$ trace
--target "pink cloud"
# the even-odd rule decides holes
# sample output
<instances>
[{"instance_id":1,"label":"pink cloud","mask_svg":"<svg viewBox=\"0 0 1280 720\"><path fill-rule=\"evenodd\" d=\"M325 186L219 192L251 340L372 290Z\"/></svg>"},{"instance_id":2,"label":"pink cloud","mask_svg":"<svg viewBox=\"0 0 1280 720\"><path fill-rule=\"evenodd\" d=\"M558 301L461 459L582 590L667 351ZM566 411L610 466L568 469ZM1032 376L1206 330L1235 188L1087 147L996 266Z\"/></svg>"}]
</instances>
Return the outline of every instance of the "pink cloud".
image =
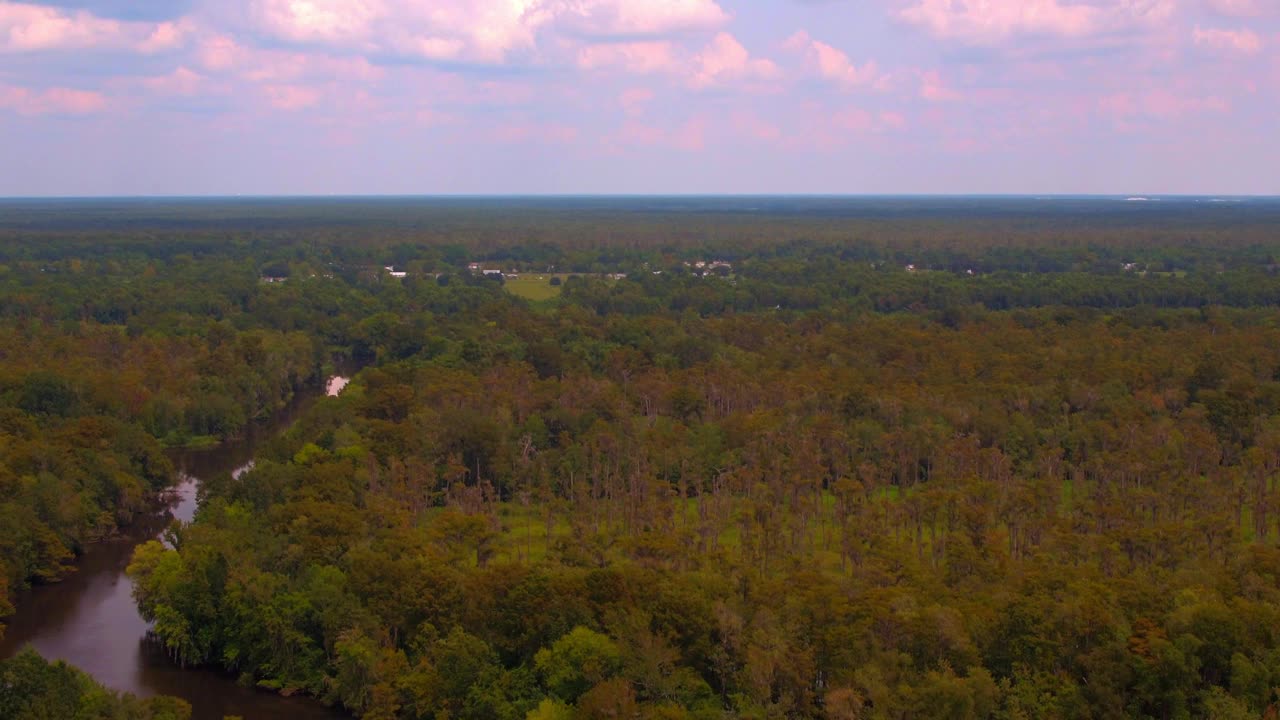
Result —
<instances>
[{"instance_id":1,"label":"pink cloud","mask_svg":"<svg viewBox=\"0 0 1280 720\"><path fill-rule=\"evenodd\" d=\"M776 64L767 59L752 58L744 46L727 32L720 32L711 42L695 59L696 70L690 82L693 87L702 88L733 81L751 81L770 80L778 77L780 72Z\"/></svg>"},{"instance_id":2,"label":"pink cloud","mask_svg":"<svg viewBox=\"0 0 1280 720\"><path fill-rule=\"evenodd\" d=\"M194 31L194 24L186 19L176 22L163 22L155 26L147 36L135 46L140 51L146 53L155 53L174 49L182 46L186 40Z\"/></svg>"},{"instance_id":3,"label":"pink cloud","mask_svg":"<svg viewBox=\"0 0 1280 720\"><path fill-rule=\"evenodd\" d=\"M252 54L251 62L241 69L245 78L257 82L296 82L302 80L331 80L336 79L367 82L381 78L385 70L372 64L364 57L336 57L320 54L277 51L257 51Z\"/></svg>"},{"instance_id":4,"label":"pink cloud","mask_svg":"<svg viewBox=\"0 0 1280 720\"><path fill-rule=\"evenodd\" d=\"M307 52L246 47L227 35L213 35L202 40L196 49L195 58L202 69L213 75L233 76L250 82L275 85L287 85L308 82L330 82L335 80L359 83L373 82L383 77L387 71L361 56L337 56L315 51Z\"/></svg>"},{"instance_id":5,"label":"pink cloud","mask_svg":"<svg viewBox=\"0 0 1280 720\"><path fill-rule=\"evenodd\" d=\"M544 4L551 8L551 13L572 29L590 34L611 36L664 35L692 30L708 30L720 27L729 22L729 15L713 0L562 0Z\"/></svg>"},{"instance_id":6,"label":"pink cloud","mask_svg":"<svg viewBox=\"0 0 1280 720\"><path fill-rule=\"evenodd\" d=\"M500 0L436 0L430 3L400 0L252 0L251 14L257 27L290 42L327 45L362 52L389 52L435 60L462 60L497 63L504 61L510 51L532 46L536 30L551 18L549 13L532 8L523 3Z\"/></svg>"},{"instance_id":7,"label":"pink cloud","mask_svg":"<svg viewBox=\"0 0 1280 720\"><path fill-rule=\"evenodd\" d=\"M679 66L673 45L666 41L639 42L589 45L578 50L576 61L579 68L587 70L610 68L619 68L631 73L644 74L659 72L670 72L676 70Z\"/></svg>"},{"instance_id":8,"label":"pink cloud","mask_svg":"<svg viewBox=\"0 0 1280 720\"><path fill-rule=\"evenodd\" d=\"M873 110L852 106L832 108L816 103L807 103L800 109L798 129L785 137L785 145L795 150L812 151L830 151L846 147L855 142L885 135L903 129L907 123L903 115L895 111Z\"/></svg>"},{"instance_id":9,"label":"pink cloud","mask_svg":"<svg viewBox=\"0 0 1280 720\"><path fill-rule=\"evenodd\" d=\"M194 96L202 91L205 78L197 73L185 67L179 67L170 74L151 77L143 79L143 85L150 91L165 95Z\"/></svg>"},{"instance_id":10,"label":"pink cloud","mask_svg":"<svg viewBox=\"0 0 1280 720\"><path fill-rule=\"evenodd\" d=\"M297 111L312 107L318 103L321 97L321 92L318 88L296 85L267 85L263 89L271 106L278 109L288 111Z\"/></svg>"},{"instance_id":11,"label":"pink cloud","mask_svg":"<svg viewBox=\"0 0 1280 720\"><path fill-rule=\"evenodd\" d=\"M352 51L392 53L440 61L505 63L513 52L535 50L539 34L546 32L566 34L575 37L654 38L692 30L710 30L724 25L730 18L714 0L431 0L248 0L255 28L290 42L327 45Z\"/></svg>"},{"instance_id":12,"label":"pink cloud","mask_svg":"<svg viewBox=\"0 0 1280 720\"><path fill-rule=\"evenodd\" d=\"M198 48L197 55L200 62L204 68L217 71L227 70L246 62L250 54L248 49L238 44L233 38L223 35L217 35L204 39Z\"/></svg>"},{"instance_id":13,"label":"pink cloud","mask_svg":"<svg viewBox=\"0 0 1280 720\"><path fill-rule=\"evenodd\" d=\"M341 0L261 0L252 4L255 19L267 30L285 39L300 42L339 42L358 39L371 35L374 22L386 12L385 4L378 2L345 2Z\"/></svg>"},{"instance_id":14,"label":"pink cloud","mask_svg":"<svg viewBox=\"0 0 1280 720\"><path fill-rule=\"evenodd\" d=\"M96 48L145 49L162 40L168 31L149 23L127 22L101 18L85 11L70 12L48 6L0 1L0 52L23 52ZM152 40L156 33L161 33L159 38Z\"/></svg>"},{"instance_id":15,"label":"pink cloud","mask_svg":"<svg viewBox=\"0 0 1280 720\"><path fill-rule=\"evenodd\" d=\"M993 43L1012 36L1038 35L1074 38L1137 27L1143 25L1162 22L1173 16L1174 0L1097 0L1088 4L1058 0L915 0L913 4L899 11L898 17L907 23L922 28L934 36L980 44Z\"/></svg>"},{"instance_id":16,"label":"pink cloud","mask_svg":"<svg viewBox=\"0 0 1280 720\"><path fill-rule=\"evenodd\" d=\"M698 114L674 126L666 128L649 124L634 122L628 122L617 131L604 138L604 144L609 151L619 152L628 147L663 147L676 149L688 152L698 152L705 149L711 124L706 116Z\"/></svg>"},{"instance_id":17,"label":"pink cloud","mask_svg":"<svg viewBox=\"0 0 1280 720\"><path fill-rule=\"evenodd\" d=\"M107 100L101 93L60 87L52 88L41 91L34 91L24 88L0 85L0 108L7 108L24 115L69 114L87 114L102 111L107 107Z\"/></svg>"},{"instance_id":18,"label":"pink cloud","mask_svg":"<svg viewBox=\"0 0 1280 720\"><path fill-rule=\"evenodd\" d=\"M846 53L832 46L812 38L804 31L799 31L791 36L784 44L786 48L803 54L811 68L821 76L847 89L862 86L874 85L882 82L884 78L879 72L877 64L872 60L860 67L854 64Z\"/></svg>"},{"instance_id":19,"label":"pink cloud","mask_svg":"<svg viewBox=\"0 0 1280 720\"><path fill-rule=\"evenodd\" d=\"M1196 45L1225 51L1247 54L1256 54L1262 49L1263 41L1256 33L1249 29L1235 30L1216 29L1210 28L1206 30L1197 25L1193 31L1193 38Z\"/></svg>"},{"instance_id":20,"label":"pink cloud","mask_svg":"<svg viewBox=\"0 0 1280 720\"><path fill-rule=\"evenodd\" d=\"M1158 117L1175 117L1190 113L1210 112L1215 113L1227 113L1230 109L1230 104L1225 100L1216 96L1183 96L1164 89L1157 89L1147 93L1143 100L1145 111L1149 114Z\"/></svg>"},{"instance_id":21,"label":"pink cloud","mask_svg":"<svg viewBox=\"0 0 1280 720\"><path fill-rule=\"evenodd\" d=\"M881 112L879 116L881 128L885 130L895 130L902 129L906 124L906 117L899 113L890 111Z\"/></svg>"},{"instance_id":22,"label":"pink cloud","mask_svg":"<svg viewBox=\"0 0 1280 720\"><path fill-rule=\"evenodd\" d=\"M1204 97L1177 93L1166 89L1155 89L1140 93L1117 93L1102 97L1096 102L1100 113L1120 119L1135 119L1141 117L1147 117L1155 119L1169 119L1197 113L1225 113L1230 111L1230 103L1221 97L1215 96Z\"/></svg>"},{"instance_id":23,"label":"pink cloud","mask_svg":"<svg viewBox=\"0 0 1280 720\"><path fill-rule=\"evenodd\" d=\"M931 102L944 102L957 100L961 98L960 94L946 85L937 71L927 71L920 74L920 97Z\"/></svg>"}]
</instances>

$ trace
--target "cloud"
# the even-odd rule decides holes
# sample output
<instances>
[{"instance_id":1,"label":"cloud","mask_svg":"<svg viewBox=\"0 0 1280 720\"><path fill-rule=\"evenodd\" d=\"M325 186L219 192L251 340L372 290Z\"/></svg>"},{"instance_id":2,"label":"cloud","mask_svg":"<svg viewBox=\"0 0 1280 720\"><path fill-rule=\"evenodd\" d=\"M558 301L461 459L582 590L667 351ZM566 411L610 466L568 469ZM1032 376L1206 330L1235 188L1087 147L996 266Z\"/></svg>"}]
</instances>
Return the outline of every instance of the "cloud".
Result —
<instances>
[{"instance_id":1,"label":"cloud","mask_svg":"<svg viewBox=\"0 0 1280 720\"><path fill-rule=\"evenodd\" d=\"M714 0L431 0L252 0L249 13L255 30L290 43L324 45L359 52L397 55L434 61L498 64L508 61L512 53L535 50L540 32L557 32L578 38L624 40L652 39L695 30L714 30L730 19Z\"/></svg>"},{"instance_id":2,"label":"cloud","mask_svg":"<svg viewBox=\"0 0 1280 720\"><path fill-rule=\"evenodd\" d=\"M203 91L205 78L201 75L185 67L179 67L169 74L144 78L142 83L149 91L163 95L194 96Z\"/></svg>"},{"instance_id":3,"label":"cloud","mask_svg":"<svg viewBox=\"0 0 1280 720\"><path fill-rule=\"evenodd\" d=\"M720 32L711 42L695 59L695 71L690 83L694 88L702 88L734 81L757 81L773 79L781 75L777 65L768 59L752 58L744 46L727 32Z\"/></svg>"},{"instance_id":4,"label":"cloud","mask_svg":"<svg viewBox=\"0 0 1280 720\"><path fill-rule=\"evenodd\" d=\"M931 102L942 102L958 100L962 97L958 92L949 87L941 78L940 74L936 71L925 71L920 74L920 97Z\"/></svg>"},{"instance_id":5,"label":"cloud","mask_svg":"<svg viewBox=\"0 0 1280 720\"><path fill-rule=\"evenodd\" d=\"M251 54L250 50L242 46L229 36L223 35L216 35L204 39L198 48L197 55L200 63L207 69L217 71L228 70L247 62Z\"/></svg>"},{"instance_id":6,"label":"cloud","mask_svg":"<svg viewBox=\"0 0 1280 720\"><path fill-rule=\"evenodd\" d=\"M707 134L710 127L710 121L704 114L698 114L672 126L664 127L630 121L616 131L602 138L603 144L609 151L617 152L636 147L665 147L687 152L697 152L707 149Z\"/></svg>"},{"instance_id":7,"label":"cloud","mask_svg":"<svg viewBox=\"0 0 1280 720\"><path fill-rule=\"evenodd\" d=\"M390 53L441 61L502 62L512 50L532 46L534 33L549 17L528 0L439 0L428 3L405 0L253 0L249 14L258 30L291 43L324 45L362 52Z\"/></svg>"},{"instance_id":8,"label":"cloud","mask_svg":"<svg viewBox=\"0 0 1280 720\"><path fill-rule=\"evenodd\" d=\"M700 30L714 30L729 22L729 15L713 0L583 0L542 3L551 16L562 22L567 29L594 36L632 37L639 36L664 36L676 33Z\"/></svg>"},{"instance_id":9,"label":"cloud","mask_svg":"<svg viewBox=\"0 0 1280 720\"><path fill-rule=\"evenodd\" d=\"M875 61L869 61L861 67L854 64L846 53L832 46L812 38L804 31L798 31L785 42L784 47L793 51L803 53L810 68L821 76L847 89L863 86L874 85L884 80Z\"/></svg>"},{"instance_id":10,"label":"cloud","mask_svg":"<svg viewBox=\"0 0 1280 720\"><path fill-rule=\"evenodd\" d=\"M1214 49L1247 54L1257 54L1262 48L1262 39L1250 29L1234 30L1216 29L1210 28L1206 30L1197 25L1193 31L1193 38L1196 45Z\"/></svg>"},{"instance_id":11,"label":"cloud","mask_svg":"<svg viewBox=\"0 0 1280 720\"><path fill-rule=\"evenodd\" d=\"M993 44L1010 37L1021 36L1045 36L1067 38L1081 38L1103 33L1122 31L1165 21L1172 16L1175 0L1094 0L1088 3L1070 2L1063 0L914 0L914 4L899 11L898 17L906 23L923 29L936 37L974 44Z\"/></svg>"},{"instance_id":12,"label":"cloud","mask_svg":"<svg viewBox=\"0 0 1280 720\"><path fill-rule=\"evenodd\" d=\"M68 12L58 8L0 0L0 52L17 53L59 50L120 49L148 52L171 48L180 41L182 33L177 23L160 23L130 22L102 18L85 11Z\"/></svg>"},{"instance_id":13,"label":"cloud","mask_svg":"<svg viewBox=\"0 0 1280 720\"><path fill-rule=\"evenodd\" d=\"M1160 119L1177 118L1188 114L1209 113L1229 113L1231 104L1219 96L1200 97L1177 93L1166 89L1155 89L1139 93L1118 93L1105 96L1096 101L1099 113L1122 119L1145 117Z\"/></svg>"},{"instance_id":14,"label":"cloud","mask_svg":"<svg viewBox=\"0 0 1280 720\"><path fill-rule=\"evenodd\" d=\"M59 87L36 91L26 88L0 85L0 108L9 109L24 115L38 115L55 114L78 115L94 113L104 110L108 104L105 96L98 92Z\"/></svg>"},{"instance_id":15,"label":"cloud","mask_svg":"<svg viewBox=\"0 0 1280 720\"><path fill-rule=\"evenodd\" d=\"M576 59L576 64L580 69L589 70L612 68L619 68L632 73L641 74L676 71L681 65L677 59L674 45L667 41L648 41L644 42L597 44L585 46L579 49Z\"/></svg>"},{"instance_id":16,"label":"cloud","mask_svg":"<svg viewBox=\"0 0 1280 720\"><path fill-rule=\"evenodd\" d=\"M171 50L183 46L187 38L195 32L194 24L187 20L161 22L156 25L146 37L136 45L136 49L145 53L153 53Z\"/></svg>"},{"instance_id":17,"label":"cloud","mask_svg":"<svg viewBox=\"0 0 1280 720\"><path fill-rule=\"evenodd\" d=\"M901 113L891 110L878 110L852 106L830 107L820 103L807 103L800 108L798 115L800 126L794 134L789 133L784 142L791 149L807 151L830 151L846 147L854 143L900 131L906 126L906 119Z\"/></svg>"},{"instance_id":18,"label":"cloud","mask_svg":"<svg viewBox=\"0 0 1280 720\"><path fill-rule=\"evenodd\" d=\"M263 89L271 106L281 110L296 111L312 107L318 103L322 94L318 88L298 85L267 85Z\"/></svg>"},{"instance_id":19,"label":"cloud","mask_svg":"<svg viewBox=\"0 0 1280 720\"><path fill-rule=\"evenodd\" d=\"M387 10L381 2L366 0L262 0L253 4L252 9L253 16L263 29L281 38L297 42L338 42L361 41L372 35L374 22L386 14Z\"/></svg>"}]
</instances>

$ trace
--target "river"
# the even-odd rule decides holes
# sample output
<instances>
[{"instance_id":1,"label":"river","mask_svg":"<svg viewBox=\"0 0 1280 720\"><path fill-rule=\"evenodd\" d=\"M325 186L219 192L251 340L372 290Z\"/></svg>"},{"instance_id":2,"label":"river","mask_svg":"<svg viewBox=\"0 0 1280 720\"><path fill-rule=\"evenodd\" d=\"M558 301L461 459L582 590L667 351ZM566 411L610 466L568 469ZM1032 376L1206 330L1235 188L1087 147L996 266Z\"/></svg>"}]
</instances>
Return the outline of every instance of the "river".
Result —
<instances>
[{"instance_id":1,"label":"river","mask_svg":"<svg viewBox=\"0 0 1280 720\"><path fill-rule=\"evenodd\" d=\"M238 473L250 467L258 443L283 430L319 396L318 392L303 393L272 420L254 425L243 438L209 449L173 451L170 455L180 475L169 505L139 518L114 539L91 545L76 564L77 571L60 583L32 588L15 597L16 613L8 618L5 636L0 642L0 658L10 657L29 644L47 658L64 660L82 669L108 687L140 696L171 695L186 699L193 707L193 720L219 720L228 715L242 716L246 720L335 720L351 717L305 697L290 698L238 685L233 676L211 669L181 668L171 662L160 647L145 641L147 624L138 613L131 594L132 585L124 571L136 546L158 536L174 517L189 522L197 509L196 493L200 479L225 472ZM346 378L333 378L324 386L331 395L346 385Z\"/></svg>"}]
</instances>

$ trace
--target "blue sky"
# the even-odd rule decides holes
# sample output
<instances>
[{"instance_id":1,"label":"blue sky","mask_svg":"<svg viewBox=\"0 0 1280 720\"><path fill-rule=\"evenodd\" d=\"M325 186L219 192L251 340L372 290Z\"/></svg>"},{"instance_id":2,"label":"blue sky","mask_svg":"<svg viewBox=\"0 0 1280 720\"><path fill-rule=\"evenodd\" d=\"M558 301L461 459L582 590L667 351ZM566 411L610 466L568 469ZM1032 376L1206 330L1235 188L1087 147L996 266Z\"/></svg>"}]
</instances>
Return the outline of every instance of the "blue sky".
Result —
<instances>
[{"instance_id":1,"label":"blue sky","mask_svg":"<svg viewBox=\"0 0 1280 720\"><path fill-rule=\"evenodd\" d=\"M97 0L0 2L0 195L583 193L1135 193L1280 194L1280 3L1275 0L419 0Z\"/></svg>"}]
</instances>

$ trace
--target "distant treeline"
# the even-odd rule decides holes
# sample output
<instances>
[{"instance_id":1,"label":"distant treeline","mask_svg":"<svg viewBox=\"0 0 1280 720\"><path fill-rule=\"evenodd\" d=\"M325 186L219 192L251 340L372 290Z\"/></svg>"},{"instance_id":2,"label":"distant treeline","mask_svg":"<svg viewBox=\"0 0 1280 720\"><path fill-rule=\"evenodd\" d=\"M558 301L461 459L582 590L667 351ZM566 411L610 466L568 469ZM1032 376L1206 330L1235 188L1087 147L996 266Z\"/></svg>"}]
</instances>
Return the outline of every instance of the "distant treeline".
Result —
<instances>
[{"instance_id":1,"label":"distant treeline","mask_svg":"<svg viewBox=\"0 0 1280 720\"><path fill-rule=\"evenodd\" d=\"M419 263L429 270L455 269L469 260L554 265L566 271L620 270L626 265L713 256L731 260L772 257L811 259L814 253L938 269L1033 272L1117 270L1123 263L1137 263L1156 271L1214 270L1237 267L1265 267L1276 263L1280 201L1131 203L1096 199L845 199L839 198L391 199L76 201L0 201L0 261L97 257L162 259L180 255L252 258L262 262Z\"/></svg>"}]
</instances>

